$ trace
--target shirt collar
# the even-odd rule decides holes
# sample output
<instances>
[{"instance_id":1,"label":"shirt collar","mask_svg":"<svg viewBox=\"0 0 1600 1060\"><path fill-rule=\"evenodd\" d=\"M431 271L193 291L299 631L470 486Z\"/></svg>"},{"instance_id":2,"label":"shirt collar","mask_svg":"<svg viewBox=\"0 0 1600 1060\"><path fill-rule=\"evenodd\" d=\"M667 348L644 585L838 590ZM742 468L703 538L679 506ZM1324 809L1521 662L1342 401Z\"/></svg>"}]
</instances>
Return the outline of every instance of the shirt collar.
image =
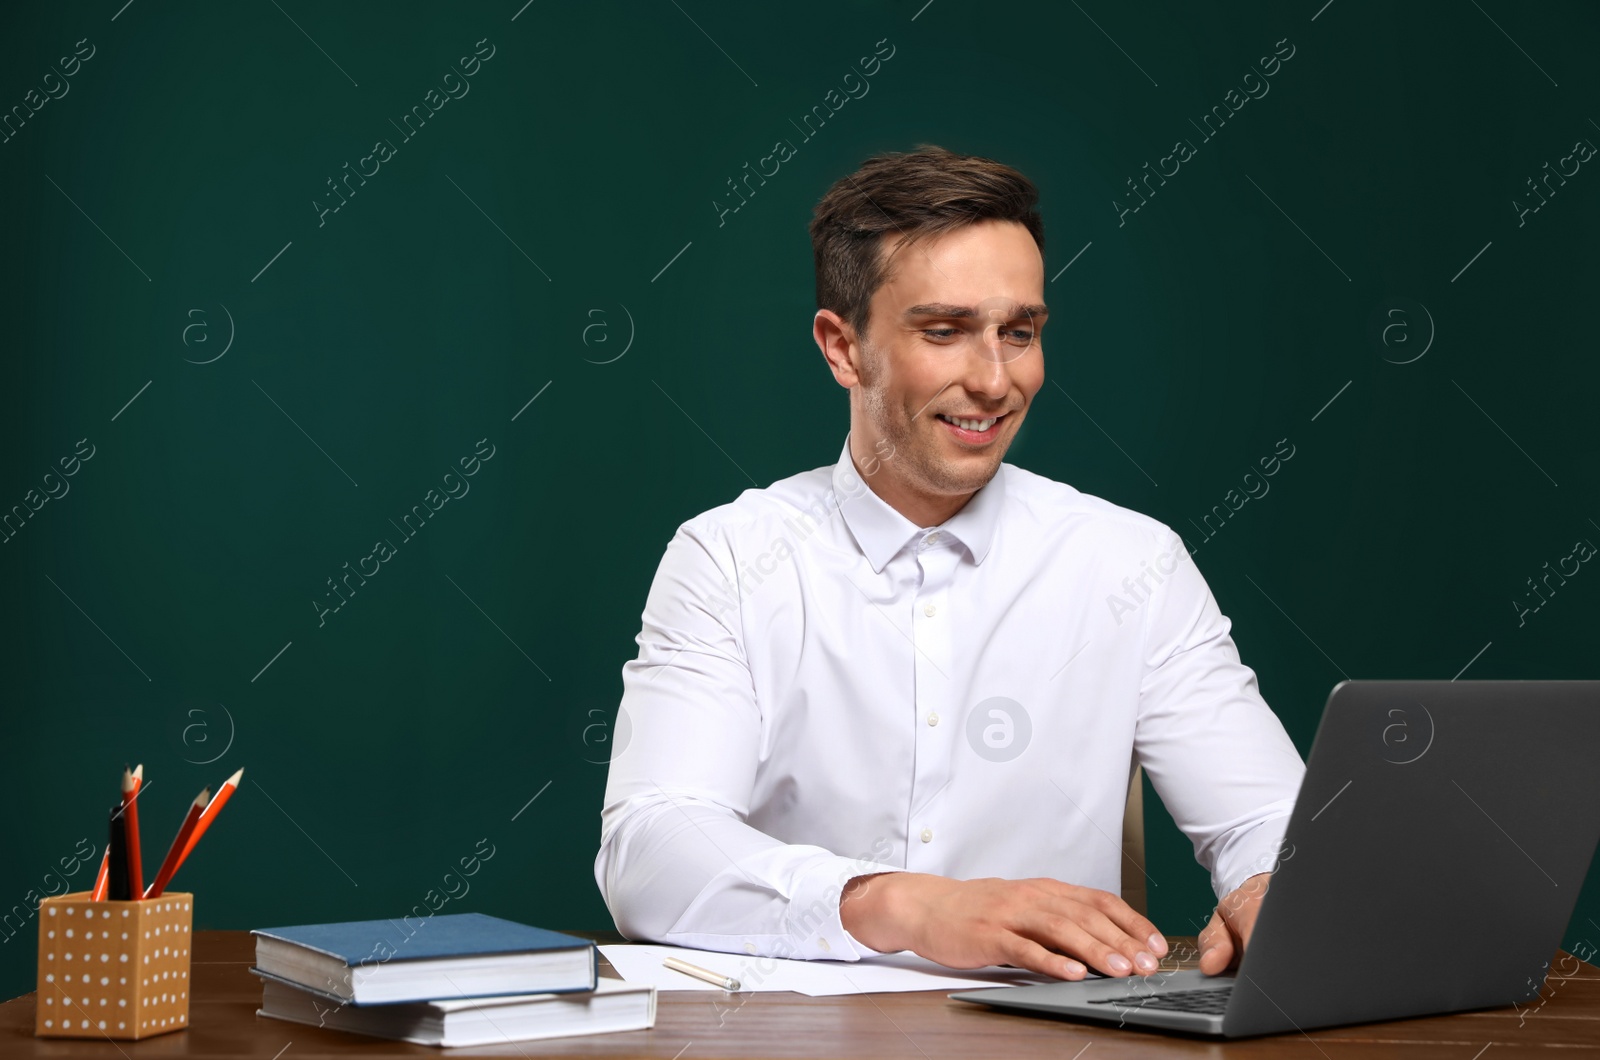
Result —
<instances>
[{"instance_id":1,"label":"shirt collar","mask_svg":"<svg viewBox=\"0 0 1600 1060\"><path fill-rule=\"evenodd\" d=\"M931 529L918 527L877 495L854 467L848 435L832 474L833 493L846 524L876 573L881 573L889 560L908 544ZM1006 466L1002 464L990 481L976 492L960 510L937 529L956 538L967 548L975 564L981 564L990 549L1005 496Z\"/></svg>"}]
</instances>

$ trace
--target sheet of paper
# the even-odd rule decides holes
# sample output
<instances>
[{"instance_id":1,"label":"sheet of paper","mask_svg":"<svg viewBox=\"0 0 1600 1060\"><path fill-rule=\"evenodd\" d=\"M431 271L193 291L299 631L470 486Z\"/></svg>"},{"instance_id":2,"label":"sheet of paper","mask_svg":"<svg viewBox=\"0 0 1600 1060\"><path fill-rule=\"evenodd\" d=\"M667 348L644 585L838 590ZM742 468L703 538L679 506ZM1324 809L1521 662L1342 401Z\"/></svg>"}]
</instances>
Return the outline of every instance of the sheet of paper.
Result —
<instances>
[{"instance_id":1,"label":"sheet of paper","mask_svg":"<svg viewBox=\"0 0 1600 1060\"><path fill-rule=\"evenodd\" d=\"M909 952L864 958L857 962L822 960L792 960L646 944L613 944L598 947L624 981L651 984L662 990L690 990L721 991L717 987L663 966L664 958L673 956L700 967L739 980L742 991L791 991L810 996L929 990L953 990L1052 982L1048 977L1011 968L992 967L968 970L953 970Z\"/></svg>"}]
</instances>

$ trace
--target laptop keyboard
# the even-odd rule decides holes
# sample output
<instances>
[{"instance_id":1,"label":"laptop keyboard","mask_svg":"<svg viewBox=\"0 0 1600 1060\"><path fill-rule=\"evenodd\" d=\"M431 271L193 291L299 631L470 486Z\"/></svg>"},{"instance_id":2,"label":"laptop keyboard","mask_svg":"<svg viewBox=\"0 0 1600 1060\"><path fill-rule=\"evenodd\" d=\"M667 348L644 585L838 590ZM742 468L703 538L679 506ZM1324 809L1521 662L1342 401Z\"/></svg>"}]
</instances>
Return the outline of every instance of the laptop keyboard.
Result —
<instances>
[{"instance_id":1,"label":"laptop keyboard","mask_svg":"<svg viewBox=\"0 0 1600 1060\"><path fill-rule=\"evenodd\" d=\"M1089 1004L1112 1004L1124 1007L1157 1009L1200 1014L1224 1014L1233 986L1191 989L1141 995L1132 993L1118 997L1092 1000Z\"/></svg>"}]
</instances>

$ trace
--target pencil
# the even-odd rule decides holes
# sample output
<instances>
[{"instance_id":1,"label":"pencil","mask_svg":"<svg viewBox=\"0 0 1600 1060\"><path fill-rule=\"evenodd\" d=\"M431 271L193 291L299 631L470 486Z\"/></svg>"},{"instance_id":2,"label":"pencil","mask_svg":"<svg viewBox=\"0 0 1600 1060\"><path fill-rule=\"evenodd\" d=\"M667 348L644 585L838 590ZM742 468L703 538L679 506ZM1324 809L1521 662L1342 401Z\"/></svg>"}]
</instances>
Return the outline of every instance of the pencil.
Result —
<instances>
[{"instance_id":1,"label":"pencil","mask_svg":"<svg viewBox=\"0 0 1600 1060\"><path fill-rule=\"evenodd\" d=\"M136 802L142 783L142 763L132 771L125 770L122 786L124 813L124 822L127 833L126 843L128 884L131 897L141 896L144 890L139 833L138 814Z\"/></svg>"},{"instance_id":2,"label":"pencil","mask_svg":"<svg viewBox=\"0 0 1600 1060\"><path fill-rule=\"evenodd\" d=\"M197 819L193 828L173 869L173 874L180 868L201 837L210 826L236 789L243 772L242 767L226 780L215 796L211 798Z\"/></svg>"},{"instance_id":3,"label":"pencil","mask_svg":"<svg viewBox=\"0 0 1600 1060\"><path fill-rule=\"evenodd\" d=\"M90 897L91 901L102 901L106 898L109 880L108 874L110 855L110 849L109 844L105 849L100 867Z\"/></svg>"},{"instance_id":4,"label":"pencil","mask_svg":"<svg viewBox=\"0 0 1600 1060\"><path fill-rule=\"evenodd\" d=\"M202 790L193 802L172 842L155 878L143 894L144 898L155 898L160 896L181 862L183 853L202 812L210 801L210 792L208 788Z\"/></svg>"},{"instance_id":5,"label":"pencil","mask_svg":"<svg viewBox=\"0 0 1600 1060\"><path fill-rule=\"evenodd\" d=\"M742 986L738 980L698 966L675 957L666 957L663 962L666 967L719 987L730 992L738 992Z\"/></svg>"},{"instance_id":6,"label":"pencil","mask_svg":"<svg viewBox=\"0 0 1600 1060\"><path fill-rule=\"evenodd\" d=\"M122 804L115 804L110 811L108 848L109 854L107 899L114 901L125 901L131 897L129 889L129 875L127 870L126 841L127 835L123 812L126 807Z\"/></svg>"}]
</instances>

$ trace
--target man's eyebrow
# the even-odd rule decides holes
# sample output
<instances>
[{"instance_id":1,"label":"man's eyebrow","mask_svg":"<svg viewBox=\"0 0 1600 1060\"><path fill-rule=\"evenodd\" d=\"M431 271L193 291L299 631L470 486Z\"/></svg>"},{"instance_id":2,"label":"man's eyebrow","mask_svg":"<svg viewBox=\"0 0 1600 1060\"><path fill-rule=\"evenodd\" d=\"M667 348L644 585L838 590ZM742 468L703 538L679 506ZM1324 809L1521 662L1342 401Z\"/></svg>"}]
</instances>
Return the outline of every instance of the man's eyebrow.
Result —
<instances>
[{"instance_id":1,"label":"man's eyebrow","mask_svg":"<svg viewBox=\"0 0 1600 1060\"><path fill-rule=\"evenodd\" d=\"M940 303L912 305L905 312L906 318L921 317L970 318L978 316L978 312L974 307ZM1039 304L1018 305L1014 304L1010 309L1009 319L1013 320L1025 317L1039 317L1048 315L1047 305Z\"/></svg>"}]
</instances>

